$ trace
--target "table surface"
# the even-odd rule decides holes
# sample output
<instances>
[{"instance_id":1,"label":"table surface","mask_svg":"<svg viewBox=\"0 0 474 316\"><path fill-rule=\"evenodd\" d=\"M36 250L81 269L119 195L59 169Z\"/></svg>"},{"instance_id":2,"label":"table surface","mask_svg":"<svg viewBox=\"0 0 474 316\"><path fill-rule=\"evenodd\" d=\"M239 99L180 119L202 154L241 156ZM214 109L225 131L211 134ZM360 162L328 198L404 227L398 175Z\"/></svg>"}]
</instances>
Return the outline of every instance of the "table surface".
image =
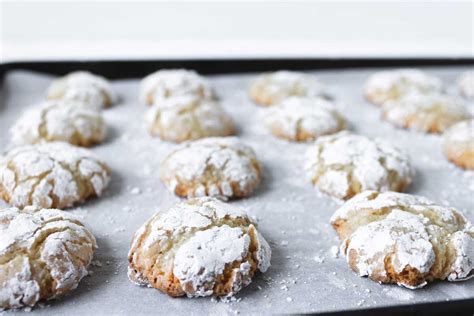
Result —
<instances>
[{"instance_id":1,"label":"table surface","mask_svg":"<svg viewBox=\"0 0 474 316\"><path fill-rule=\"evenodd\" d=\"M291 143L273 138L262 126L261 118L265 110L254 105L248 98L246 89L254 75L233 75L209 76L225 108L235 118L239 137L254 148L264 167L264 181L253 196L232 203L244 208L257 217L261 232L270 243L273 251L271 267L267 273L256 275L253 282L232 300L225 302L208 298L171 298L153 289L136 287L127 278L127 254L131 238L136 229L155 212L176 203L178 199L168 192L158 178L158 169L161 159L176 145L150 137L146 132L143 118L146 107L138 102L138 79L117 80L112 82L121 99L117 105L103 112L109 128L107 141L91 149L108 163L113 173L111 185L104 196L69 211L80 217L97 237L99 248L95 254L90 276L83 279L76 291L59 300L45 302L42 307L33 309L33 315L78 314L108 314L135 315L158 313L181 314L266 313L291 313L335 311L474 298L474 281L452 283L437 282L418 290L411 290L392 285L382 285L357 276L350 271L344 259L333 255L333 248L339 244L336 235L329 224L329 219L340 203L318 192L309 184L303 169L304 153L309 145ZM440 136L397 129L379 119L379 109L364 100L361 93L362 83L373 70L314 71L329 86L338 103L337 107L349 119L351 130L367 136L384 138L407 152L416 170L416 177L408 192L421 195L463 211L470 220L474 220L473 203L474 173L462 171L447 162L441 152ZM47 87L53 77L21 71L12 71L6 75L0 94L0 149L5 150L9 140L8 129L26 106L43 99ZM465 68L459 67L427 68L430 73L441 76L451 93L457 93L454 80Z\"/></svg>"}]
</instances>

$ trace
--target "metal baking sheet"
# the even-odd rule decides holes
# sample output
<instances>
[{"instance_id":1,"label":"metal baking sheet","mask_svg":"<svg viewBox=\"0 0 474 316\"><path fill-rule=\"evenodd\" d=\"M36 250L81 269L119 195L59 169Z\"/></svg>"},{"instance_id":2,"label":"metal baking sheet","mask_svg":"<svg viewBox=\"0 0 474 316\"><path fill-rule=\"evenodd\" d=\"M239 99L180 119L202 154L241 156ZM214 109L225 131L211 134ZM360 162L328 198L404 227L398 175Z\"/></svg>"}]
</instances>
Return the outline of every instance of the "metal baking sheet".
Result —
<instances>
[{"instance_id":1,"label":"metal baking sheet","mask_svg":"<svg viewBox=\"0 0 474 316\"><path fill-rule=\"evenodd\" d=\"M208 298L171 298L153 289L136 287L127 278L127 254L132 235L139 226L156 211L167 207L180 200L167 191L158 178L159 162L176 145L148 136L143 119L146 107L138 102L138 88L139 78L113 81L113 86L120 95L120 103L103 112L110 130L106 142L91 149L108 163L113 172L112 182L105 195L68 211L80 216L97 237L99 248L95 254L90 276L84 278L76 291L61 299L47 302L32 310L32 314L43 315L66 314L98 315L105 314L135 315L146 314L235 314L324 312L469 299L474 299L474 281L452 283L437 282L415 291L392 285L381 285L356 275L350 271L344 259L335 257L333 252L338 243L335 233L328 223L331 215L341 204L317 192L309 183L303 170L304 152L309 145L291 143L273 138L261 125L261 116L265 110L252 104L247 95L247 88L254 75L229 75L209 76L224 106L233 115L238 127L238 136L254 147L264 167L264 180L258 190L249 198L230 202L246 209L258 218L260 229L273 248L272 265L266 274L257 275L251 285L243 290L233 299L227 302ZM474 173L462 171L447 162L441 152L440 137L397 129L379 119L379 109L367 103L362 96L362 85L367 76L375 70L353 70L313 71L328 85L350 123L350 128L358 133L372 137L382 137L409 152L417 174L408 192L425 196L441 203L453 206L462 211L473 221ZM43 99L53 76L23 71L9 71L5 77L1 91L0 106L0 149L6 150L9 139L8 130L24 108ZM456 93L456 77L467 67L426 67L428 72L441 77L452 93Z\"/></svg>"}]
</instances>

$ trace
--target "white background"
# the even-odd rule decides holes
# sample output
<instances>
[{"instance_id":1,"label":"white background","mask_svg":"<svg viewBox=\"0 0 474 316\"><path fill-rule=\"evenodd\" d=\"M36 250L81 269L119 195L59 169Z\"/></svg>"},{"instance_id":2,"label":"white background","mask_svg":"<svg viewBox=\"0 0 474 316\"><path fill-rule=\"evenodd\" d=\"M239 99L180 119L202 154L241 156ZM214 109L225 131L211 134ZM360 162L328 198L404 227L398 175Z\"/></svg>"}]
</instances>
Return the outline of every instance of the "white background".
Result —
<instances>
[{"instance_id":1,"label":"white background","mask_svg":"<svg viewBox=\"0 0 474 316\"><path fill-rule=\"evenodd\" d=\"M3 61L23 60L75 59L194 58L261 57L473 57L473 1L226 1L5 1L1 3L1 56Z\"/></svg>"}]
</instances>

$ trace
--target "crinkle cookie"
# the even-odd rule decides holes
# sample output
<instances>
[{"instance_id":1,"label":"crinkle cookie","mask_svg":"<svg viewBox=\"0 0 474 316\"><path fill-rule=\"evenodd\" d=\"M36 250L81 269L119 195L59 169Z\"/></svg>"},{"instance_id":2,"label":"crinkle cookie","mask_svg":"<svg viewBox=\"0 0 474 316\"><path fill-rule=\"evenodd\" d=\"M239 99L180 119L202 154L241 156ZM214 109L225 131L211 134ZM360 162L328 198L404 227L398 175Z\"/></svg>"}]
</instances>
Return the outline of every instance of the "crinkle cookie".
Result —
<instances>
[{"instance_id":1,"label":"crinkle cookie","mask_svg":"<svg viewBox=\"0 0 474 316\"><path fill-rule=\"evenodd\" d=\"M117 102L117 95L108 81L103 77L84 71L76 71L70 73L67 75L54 81L53 82L48 89L47 98L57 100L68 100L79 101L82 103L97 107L108 107Z\"/></svg>"},{"instance_id":2,"label":"crinkle cookie","mask_svg":"<svg viewBox=\"0 0 474 316\"><path fill-rule=\"evenodd\" d=\"M428 94L442 91L442 83L440 79L417 69L399 69L395 70L377 72L370 76L366 82L364 92L365 96L370 102L381 106L385 101L392 100L397 100L407 94L413 93Z\"/></svg>"},{"instance_id":3,"label":"crinkle cookie","mask_svg":"<svg viewBox=\"0 0 474 316\"><path fill-rule=\"evenodd\" d=\"M158 212L147 221L135 234L129 254L129 279L139 285L153 287L171 296L184 296L192 297L205 296L232 296L249 284L257 270L264 272L270 267L271 249L257 229L256 225L245 212L233 206L209 197L191 199L177 204L166 210Z\"/></svg>"},{"instance_id":4,"label":"crinkle cookie","mask_svg":"<svg viewBox=\"0 0 474 316\"><path fill-rule=\"evenodd\" d=\"M470 113L460 100L447 95L435 94L426 95L420 94L411 94L403 97L398 100L390 101L385 102L382 108L382 118L399 127L416 130L429 133L440 133L454 124L460 121L465 120L471 117Z\"/></svg>"},{"instance_id":5,"label":"crinkle cookie","mask_svg":"<svg viewBox=\"0 0 474 316\"><path fill-rule=\"evenodd\" d=\"M44 141L62 141L81 146L90 146L101 142L105 138L106 132L106 126L101 113L89 107L85 107L73 101L60 101L47 101L29 108L21 116L11 129L12 143L16 145L35 144Z\"/></svg>"},{"instance_id":6,"label":"crinkle cookie","mask_svg":"<svg viewBox=\"0 0 474 316\"><path fill-rule=\"evenodd\" d=\"M378 139L373 140L366 137L344 131L336 134L318 138L313 145L308 149L305 168L313 184L323 192L340 199L347 199L365 190L391 191L402 191L412 182L413 172L408 156L389 143Z\"/></svg>"},{"instance_id":7,"label":"crinkle cookie","mask_svg":"<svg viewBox=\"0 0 474 316\"><path fill-rule=\"evenodd\" d=\"M255 79L251 85L249 93L252 100L256 103L263 106L270 106L275 104L290 96L315 97L329 98L326 88L313 76L305 73L292 71L276 71L262 74Z\"/></svg>"},{"instance_id":8,"label":"crinkle cookie","mask_svg":"<svg viewBox=\"0 0 474 316\"><path fill-rule=\"evenodd\" d=\"M95 239L91 232L76 218L62 211L54 209L37 209L29 207L21 211L16 208L0 209L0 309L32 307L40 300L57 298L75 289L83 277L87 275L87 268L92 259L94 250L97 248Z\"/></svg>"},{"instance_id":9,"label":"crinkle cookie","mask_svg":"<svg viewBox=\"0 0 474 316\"><path fill-rule=\"evenodd\" d=\"M162 99L149 108L146 114L146 121L150 134L159 137L164 140L177 142L215 136L226 136L233 135L235 131L233 120L227 112L215 101L198 98L194 96L182 96L165 99Z\"/></svg>"},{"instance_id":10,"label":"crinkle cookie","mask_svg":"<svg viewBox=\"0 0 474 316\"><path fill-rule=\"evenodd\" d=\"M261 178L261 167L252 148L241 142L237 137L225 137L221 138L207 138L192 142L185 143L170 153L162 162L160 168L160 178L172 193L182 197L206 196L233 197L244 197L249 195L260 182Z\"/></svg>"},{"instance_id":11,"label":"crinkle cookie","mask_svg":"<svg viewBox=\"0 0 474 316\"><path fill-rule=\"evenodd\" d=\"M443 151L448 160L460 167L466 169L474 169L474 120L470 120L461 122L456 124L443 133Z\"/></svg>"},{"instance_id":12,"label":"crinkle cookie","mask_svg":"<svg viewBox=\"0 0 474 316\"><path fill-rule=\"evenodd\" d=\"M474 70L472 70L464 73L459 77L458 82L459 89L462 95L468 99L470 100L474 100Z\"/></svg>"},{"instance_id":13,"label":"crinkle cookie","mask_svg":"<svg viewBox=\"0 0 474 316\"><path fill-rule=\"evenodd\" d=\"M215 95L208 81L193 70L177 69L164 69L151 74L142 79L140 86L140 98L141 102L150 105L154 104L156 99L157 100L180 96L194 96L203 99L216 99Z\"/></svg>"},{"instance_id":14,"label":"crinkle cookie","mask_svg":"<svg viewBox=\"0 0 474 316\"><path fill-rule=\"evenodd\" d=\"M0 158L0 197L13 206L21 208L31 205L46 208L67 208L78 202L81 202L92 196L100 196L107 186L110 179L110 173L108 167L89 150L73 146L63 142L52 142L13 148Z\"/></svg>"},{"instance_id":15,"label":"crinkle cookie","mask_svg":"<svg viewBox=\"0 0 474 316\"><path fill-rule=\"evenodd\" d=\"M351 268L361 276L366 276L375 281L383 283L396 283L402 286L413 289L425 286L429 282L437 280L460 281L472 277L474 270L474 230L472 225L463 215L452 208L438 205L423 197L393 192L380 193L373 191L366 191L346 202L331 218L331 223L343 241L341 247Z\"/></svg>"},{"instance_id":16,"label":"crinkle cookie","mask_svg":"<svg viewBox=\"0 0 474 316\"><path fill-rule=\"evenodd\" d=\"M275 105L265 112L265 125L274 136L291 141L308 141L316 139L317 137L338 132L344 129L346 125L345 119L335 108L331 102L320 98L294 97L289 97Z\"/></svg>"}]
</instances>

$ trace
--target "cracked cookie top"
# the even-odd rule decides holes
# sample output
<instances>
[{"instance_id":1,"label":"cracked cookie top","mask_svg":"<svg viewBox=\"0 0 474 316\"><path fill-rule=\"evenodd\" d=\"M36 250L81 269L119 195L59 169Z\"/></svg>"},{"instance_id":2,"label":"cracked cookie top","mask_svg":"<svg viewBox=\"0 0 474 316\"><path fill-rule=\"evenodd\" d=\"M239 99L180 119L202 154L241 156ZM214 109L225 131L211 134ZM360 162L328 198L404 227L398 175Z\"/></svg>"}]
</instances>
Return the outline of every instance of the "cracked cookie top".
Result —
<instances>
[{"instance_id":1,"label":"cracked cookie top","mask_svg":"<svg viewBox=\"0 0 474 316\"><path fill-rule=\"evenodd\" d=\"M164 69L151 74L142 79L140 86L140 102L150 105L154 104L158 100L181 96L194 96L203 99L216 99L215 95L208 81L193 70L179 69Z\"/></svg>"},{"instance_id":2,"label":"cracked cookie top","mask_svg":"<svg viewBox=\"0 0 474 316\"><path fill-rule=\"evenodd\" d=\"M224 111L216 101L203 99L193 96L178 96L173 98L163 99L156 102L149 108L146 114L146 121L150 134L159 137L164 140L177 142L215 136L228 136L234 134L234 124L232 119L228 113Z\"/></svg>"},{"instance_id":3,"label":"cracked cookie top","mask_svg":"<svg viewBox=\"0 0 474 316\"><path fill-rule=\"evenodd\" d=\"M403 191L412 181L413 171L407 155L389 143L377 139L373 140L363 136L344 131L336 134L318 138L308 150L306 156L305 168L313 184L322 191L339 199L347 199L365 190L392 191Z\"/></svg>"},{"instance_id":4,"label":"cracked cookie top","mask_svg":"<svg viewBox=\"0 0 474 316\"><path fill-rule=\"evenodd\" d=\"M449 128L443 135L442 143L445 156L452 162L460 167L467 169L474 169L474 119L470 119L456 124Z\"/></svg>"},{"instance_id":5,"label":"cracked cookie top","mask_svg":"<svg viewBox=\"0 0 474 316\"><path fill-rule=\"evenodd\" d=\"M98 159L91 151L62 142L52 142L14 148L0 158L0 196L11 205L21 208L30 205L46 208L66 208L93 196L100 196L109 183L110 173L105 163Z\"/></svg>"},{"instance_id":6,"label":"cracked cookie top","mask_svg":"<svg viewBox=\"0 0 474 316\"><path fill-rule=\"evenodd\" d=\"M297 97L289 97L275 105L265 112L265 125L274 136L292 141L308 141L313 140L320 136L334 133L340 131L345 128L345 120L339 112L335 108L334 104L329 101L319 98Z\"/></svg>"},{"instance_id":7,"label":"cracked cookie top","mask_svg":"<svg viewBox=\"0 0 474 316\"><path fill-rule=\"evenodd\" d=\"M229 296L233 295L249 284L257 270L264 272L270 267L271 248L257 230L256 225L242 210L213 198L205 197L192 199L179 203L168 209L158 212L147 221L135 234L129 254L129 279L137 284L156 288L172 296Z\"/></svg>"},{"instance_id":8,"label":"cracked cookie top","mask_svg":"<svg viewBox=\"0 0 474 316\"><path fill-rule=\"evenodd\" d=\"M100 108L103 107L108 107L117 102L117 95L108 81L103 77L84 71L76 71L70 73L67 75L54 81L50 86L47 93L47 98L55 100L72 100Z\"/></svg>"},{"instance_id":9,"label":"cracked cookie top","mask_svg":"<svg viewBox=\"0 0 474 316\"><path fill-rule=\"evenodd\" d=\"M376 282L395 283L412 289L422 287L430 281L446 279L450 281L464 280L473 276L474 268L474 230L470 222L460 213L452 208L438 205L423 197L416 196L394 192L381 193L373 191L367 191L355 196L334 213L331 219L331 223L338 233L342 241L342 249L351 268L362 276L367 276Z\"/></svg>"},{"instance_id":10,"label":"cracked cookie top","mask_svg":"<svg viewBox=\"0 0 474 316\"><path fill-rule=\"evenodd\" d=\"M375 104L380 105L389 100L397 100L405 95L413 93L426 94L434 93L442 91L442 83L440 79L417 69L398 69L394 70L377 72L371 75L366 82L364 90L365 97L371 102Z\"/></svg>"},{"instance_id":11,"label":"cracked cookie top","mask_svg":"<svg viewBox=\"0 0 474 316\"><path fill-rule=\"evenodd\" d=\"M75 289L82 278L87 275L87 268L92 259L93 253L96 248L96 240L90 231L76 218L62 211L54 209L39 209L28 207L23 210L15 208L0 209L0 309L17 308L35 305L39 300L59 297Z\"/></svg>"},{"instance_id":12,"label":"cracked cookie top","mask_svg":"<svg viewBox=\"0 0 474 316\"><path fill-rule=\"evenodd\" d=\"M241 142L237 137L216 137L185 143L170 153L162 162L160 168L160 177L171 192L183 197L206 196L235 197L243 197L249 195L260 182L261 174L261 167L252 148Z\"/></svg>"},{"instance_id":13,"label":"cracked cookie top","mask_svg":"<svg viewBox=\"0 0 474 316\"><path fill-rule=\"evenodd\" d=\"M100 142L105 138L106 132L106 126L101 113L89 107L83 107L80 103L73 101L47 101L31 107L25 111L13 126L10 131L12 136L12 143L17 146L19 145L34 144L44 141L48 142L55 141L63 141L74 145L83 146L90 146Z\"/></svg>"},{"instance_id":14,"label":"cracked cookie top","mask_svg":"<svg viewBox=\"0 0 474 316\"><path fill-rule=\"evenodd\" d=\"M283 70L281 71L271 72L262 74L255 79L251 84L249 93L252 100L256 103L263 106L271 106L291 96L329 98L327 91L323 84L312 75L300 72Z\"/></svg>"},{"instance_id":15,"label":"cracked cookie top","mask_svg":"<svg viewBox=\"0 0 474 316\"><path fill-rule=\"evenodd\" d=\"M432 94L428 95L418 94L413 94L407 95L397 100L386 101L382 107L382 118L399 127L407 128L429 133L440 133L454 124L463 120L469 119L471 116L468 110L463 104L460 99L446 95L438 94Z\"/></svg>"}]
</instances>

